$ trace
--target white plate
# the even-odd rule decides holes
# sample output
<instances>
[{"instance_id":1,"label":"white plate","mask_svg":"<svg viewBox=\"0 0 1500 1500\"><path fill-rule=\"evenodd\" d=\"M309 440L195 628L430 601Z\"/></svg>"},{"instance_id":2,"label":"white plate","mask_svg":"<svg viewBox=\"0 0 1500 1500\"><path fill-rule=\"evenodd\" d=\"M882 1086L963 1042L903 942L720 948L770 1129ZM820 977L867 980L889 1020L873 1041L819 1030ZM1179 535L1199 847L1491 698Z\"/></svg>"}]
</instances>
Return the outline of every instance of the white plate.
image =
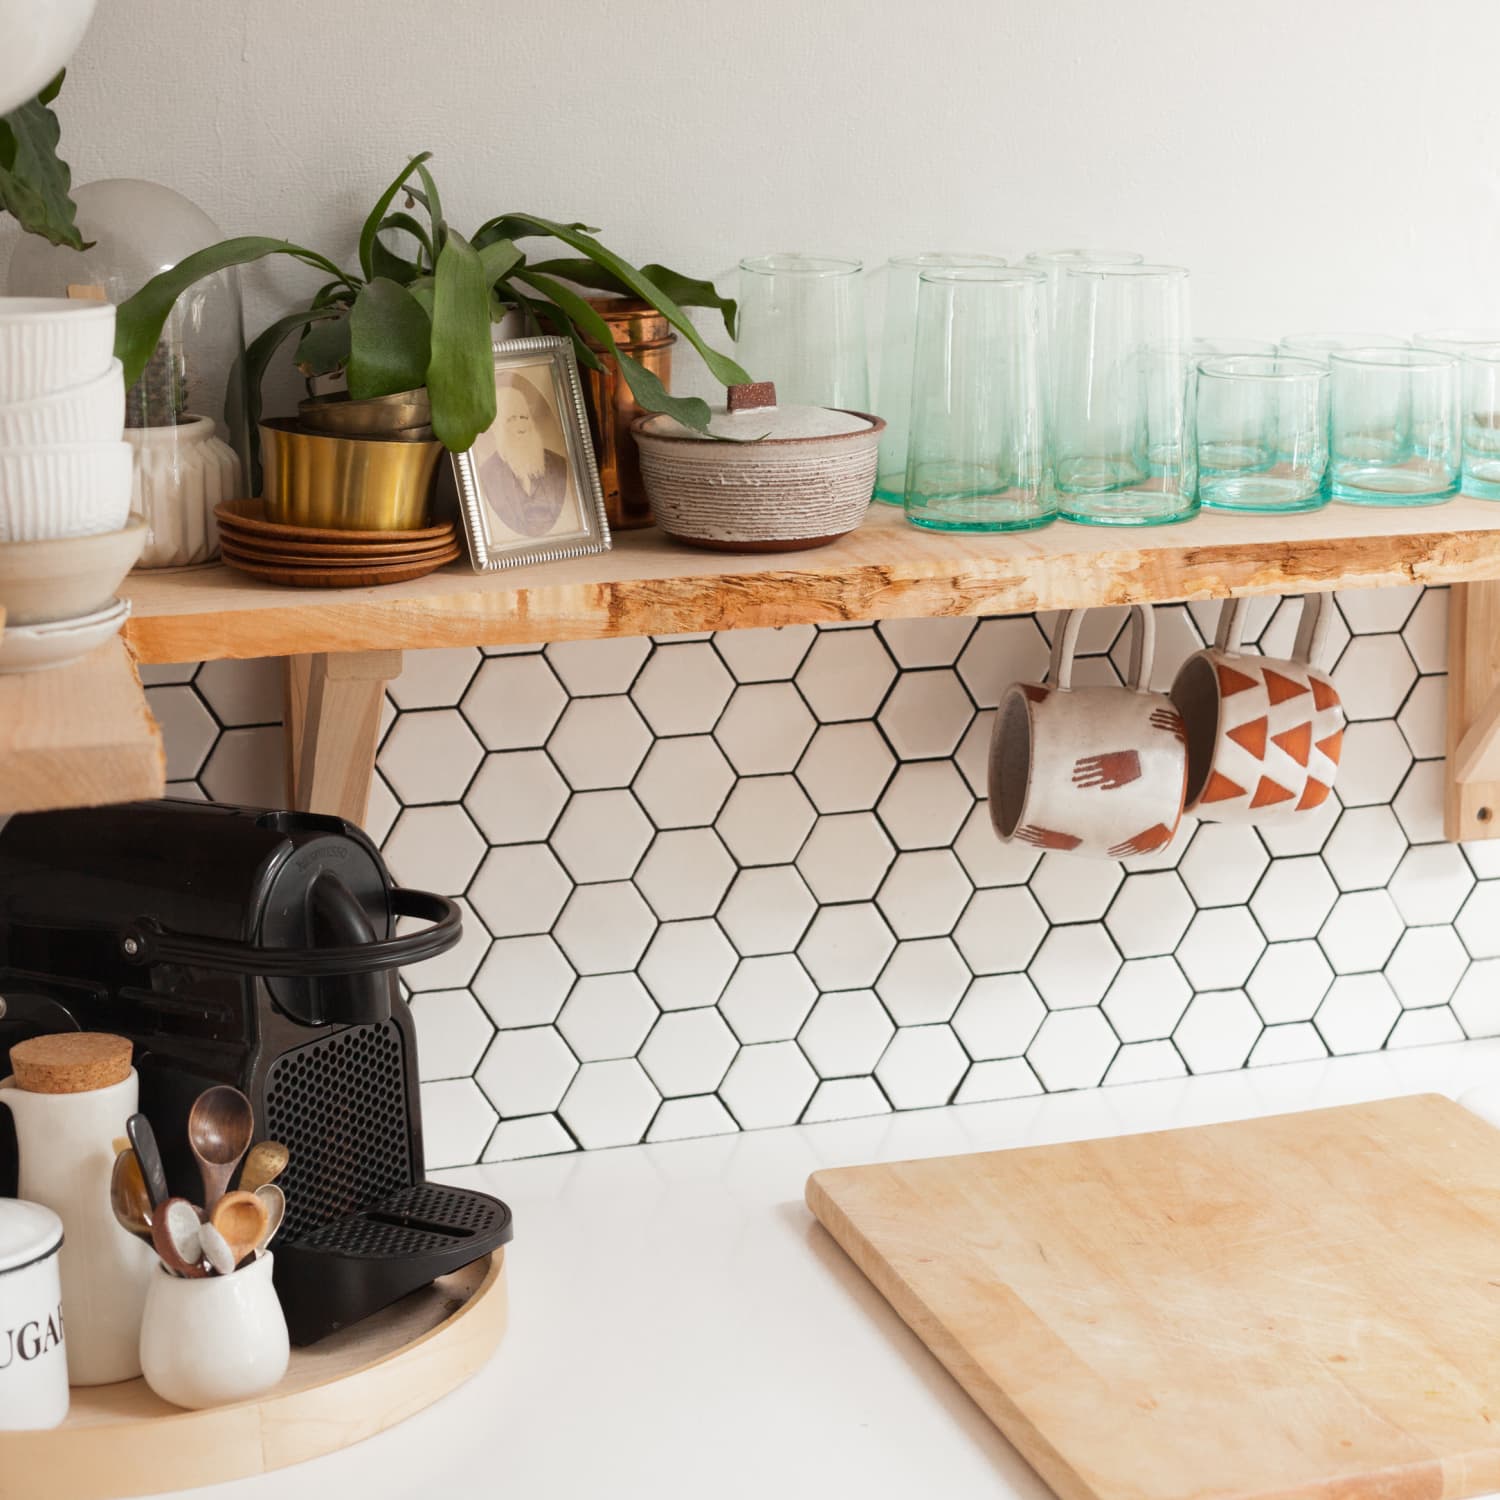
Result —
<instances>
[{"instance_id":1,"label":"white plate","mask_svg":"<svg viewBox=\"0 0 1500 1500\"><path fill-rule=\"evenodd\" d=\"M116 599L112 604L98 611L72 619L28 626L7 627L0 637L0 675L66 665L79 659L117 634L130 612L130 601Z\"/></svg>"}]
</instances>

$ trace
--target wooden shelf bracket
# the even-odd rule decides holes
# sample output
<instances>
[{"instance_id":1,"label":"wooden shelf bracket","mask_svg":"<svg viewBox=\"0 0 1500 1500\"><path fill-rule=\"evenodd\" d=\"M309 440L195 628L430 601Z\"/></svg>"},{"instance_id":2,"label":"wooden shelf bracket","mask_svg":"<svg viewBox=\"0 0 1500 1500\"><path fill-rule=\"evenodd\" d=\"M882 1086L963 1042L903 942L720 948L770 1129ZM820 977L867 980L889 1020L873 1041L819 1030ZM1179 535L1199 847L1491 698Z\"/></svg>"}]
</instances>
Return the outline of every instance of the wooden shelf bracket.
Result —
<instances>
[{"instance_id":1,"label":"wooden shelf bracket","mask_svg":"<svg viewBox=\"0 0 1500 1500\"><path fill-rule=\"evenodd\" d=\"M1500 837L1500 581L1454 584L1450 593L1448 624L1447 769L1444 816L1445 835L1449 840L1464 841Z\"/></svg>"},{"instance_id":2,"label":"wooden shelf bracket","mask_svg":"<svg viewBox=\"0 0 1500 1500\"><path fill-rule=\"evenodd\" d=\"M337 815L363 827L379 739L382 702L386 683L401 673L403 656L400 650L371 650L284 657L284 689L287 789L291 805L298 810Z\"/></svg>"}]
</instances>

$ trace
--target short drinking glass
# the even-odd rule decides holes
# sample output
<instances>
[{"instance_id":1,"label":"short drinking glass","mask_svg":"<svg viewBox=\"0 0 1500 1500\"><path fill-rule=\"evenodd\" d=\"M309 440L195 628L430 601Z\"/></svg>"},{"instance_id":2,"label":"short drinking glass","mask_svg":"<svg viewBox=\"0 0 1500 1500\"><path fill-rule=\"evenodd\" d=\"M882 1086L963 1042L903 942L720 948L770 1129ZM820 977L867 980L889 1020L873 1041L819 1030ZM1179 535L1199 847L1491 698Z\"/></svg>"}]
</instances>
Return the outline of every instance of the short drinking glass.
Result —
<instances>
[{"instance_id":1,"label":"short drinking glass","mask_svg":"<svg viewBox=\"0 0 1500 1500\"><path fill-rule=\"evenodd\" d=\"M1500 500L1500 341L1493 348L1475 349L1463 357L1461 375L1463 396L1462 427L1462 493L1487 500Z\"/></svg>"},{"instance_id":2,"label":"short drinking glass","mask_svg":"<svg viewBox=\"0 0 1500 1500\"><path fill-rule=\"evenodd\" d=\"M867 411L869 404L863 269L860 261L792 252L742 259L739 266L740 306L737 357L754 381L774 381L779 402Z\"/></svg>"},{"instance_id":3,"label":"short drinking glass","mask_svg":"<svg viewBox=\"0 0 1500 1500\"><path fill-rule=\"evenodd\" d=\"M1353 349L1394 348L1410 347L1408 340L1394 336L1374 333L1342 332L1327 333L1316 332L1284 336L1279 342L1277 348L1280 353L1301 358L1312 359L1327 365L1333 352Z\"/></svg>"},{"instance_id":4,"label":"short drinking glass","mask_svg":"<svg viewBox=\"0 0 1500 1500\"><path fill-rule=\"evenodd\" d=\"M903 504L910 416L912 369L914 351L919 278L923 270L957 266L1003 268L1007 262L1000 256L976 252L927 252L890 260L887 269L887 290L876 411L887 424L881 439L874 500L897 505Z\"/></svg>"},{"instance_id":5,"label":"short drinking glass","mask_svg":"<svg viewBox=\"0 0 1500 1500\"><path fill-rule=\"evenodd\" d=\"M1037 272L990 267L953 267L924 269L919 280L916 344L913 366L910 438L905 485L905 512L911 523L934 530L988 532L1030 529L1052 520L1056 506L1047 481L1042 344L1044 276Z\"/></svg>"},{"instance_id":6,"label":"short drinking glass","mask_svg":"<svg viewBox=\"0 0 1500 1500\"><path fill-rule=\"evenodd\" d=\"M1196 440L1199 500L1205 508L1241 511L1295 512L1316 509L1327 503L1329 372L1319 363L1290 357L1243 355L1198 360L1194 374L1190 418Z\"/></svg>"},{"instance_id":7,"label":"short drinking glass","mask_svg":"<svg viewBox=\"0 0 1500 1500\"><path fill-rule=\"evenodd\" d=\"M1053 425L1050 448L1061 516L1090 524L1135 525L1187 520L1196 510L1196 454L1185 441L1187 379L1191 365L1187 271L1179 267L1143 264L1064 268L1058 284L1052 349Z\"/></svg>"},{"instance_id":8,"label":"short drinking glass","mask_svg":"<svg viewBox=\"0 0 1500 1500\"><path fill-rule=\"evenodd\" d=\"M1344 502L1388 506L1436 504L1452 496L1458 490L1461 462L1460 362L1451 354L1407 348L1371 348L1336 351L1330 357L1331 482L1333 495Z\"/></svg>"},{"instance_id":9,"label":"short drinking glass","mask_svg":"<svg viewBox=\"0 0 1500 1500\"><path fill-rule=\"evenodd\" d=\"M1442 329L1414 335L1411 342L1414 347L1451 353L1462 358L1471 353L1480 353L1492 356L1500 353L1500 329Z\"/></svg>"}]
</instances>

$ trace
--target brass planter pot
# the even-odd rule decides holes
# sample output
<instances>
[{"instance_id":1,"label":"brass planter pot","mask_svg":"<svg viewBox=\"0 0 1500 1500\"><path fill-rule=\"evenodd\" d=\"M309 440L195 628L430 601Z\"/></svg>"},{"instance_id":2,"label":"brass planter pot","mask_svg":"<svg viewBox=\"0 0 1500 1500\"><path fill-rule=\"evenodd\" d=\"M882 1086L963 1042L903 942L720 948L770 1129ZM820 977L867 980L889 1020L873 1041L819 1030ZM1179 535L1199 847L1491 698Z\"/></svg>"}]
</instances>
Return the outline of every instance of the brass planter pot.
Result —
<instances>
[{"instance_id":1,"label":"brass planter pot","mask_svg":"<svg viewBox=\"0 0 1500 1500\"><path fill-rule=\"evenodd\" d=\"M652 524L653 516L643 479L632 424L643 413L621 373L616 359L589 340L601 356L602 372L581 368L592 439L599 470L608 522L613 531L636 529ZM589 304L603 317L618 348L650 370L670 391L672 347L677 338L666 318L643 300L607 296L589 299Z\"/></svg>"},{"instance_id":2,"label":"brass planter pot","mask_svg":"<svg viewBox=\"0 0 1500 1500\"><path fill-rule=\"evenodd\" d=\"M280 418L260 423L264 499L267 520L286 525L352 530L414 530L426 525L437 464L444 448L437 440L403 440L398 438L340 437L304 431L294 419Z\"/></svg>"},{"instance_id":3,"label":"brass planter pot","mask_svg":"<svg viewBox=\"0 0 1500 1500\"><path fill-rule=\"evenodd\" d=\"M300 426L305 430L342 436L365 437L398 436L404 440L432 438L430 399L426 389L422 388L382 397L354 400L345 392L309 397L299 403Z\"/></svg>"}]
</instances>

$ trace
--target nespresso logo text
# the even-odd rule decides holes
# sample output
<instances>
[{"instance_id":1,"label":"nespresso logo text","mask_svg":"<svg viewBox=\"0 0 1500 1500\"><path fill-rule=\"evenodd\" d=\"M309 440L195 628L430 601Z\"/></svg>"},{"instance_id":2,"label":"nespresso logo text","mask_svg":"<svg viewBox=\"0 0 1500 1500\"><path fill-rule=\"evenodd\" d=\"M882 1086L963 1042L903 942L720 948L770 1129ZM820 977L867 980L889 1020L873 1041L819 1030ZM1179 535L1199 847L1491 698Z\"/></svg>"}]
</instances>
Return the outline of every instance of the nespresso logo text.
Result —
<instances>
[{"instance_id":1,"label":"nespresso logo text","mask_svg":"<svg viewBox=\"0 0 1500 1500\"><path fill-rule=\"evenodd\" d=\"M30 1362L63 1343L63 1314L60 1306L44 1320L30 1320L18 1326L0 1332L0 1371L6 1370L19 1359L23 1363Z\"/></svg>"}]
</instances>

